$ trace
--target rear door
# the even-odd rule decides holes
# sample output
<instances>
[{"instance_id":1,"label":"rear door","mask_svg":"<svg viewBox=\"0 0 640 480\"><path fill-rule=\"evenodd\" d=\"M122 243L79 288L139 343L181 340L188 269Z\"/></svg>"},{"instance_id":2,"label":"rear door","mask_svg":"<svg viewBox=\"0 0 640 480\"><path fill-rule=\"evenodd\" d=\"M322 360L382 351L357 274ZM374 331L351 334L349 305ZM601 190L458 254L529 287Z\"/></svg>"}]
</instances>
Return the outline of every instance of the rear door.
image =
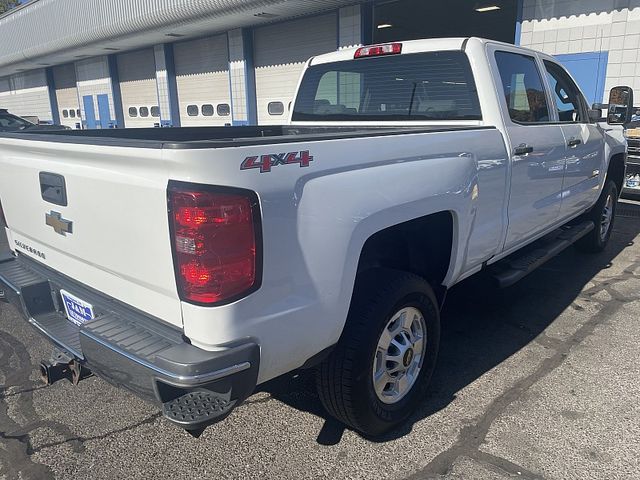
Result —
<instances>
[{"instance_id":1,"label":"rear door","mask_svg":"<svg viewBox=\"0 0 640 480\"><path fill-rule=\"evenodd\" d=\"M566 163L562 194L561 217L570 216L578 211L586 209L593 205L598 198L600 178L605 173L604 152L604 137L597 123L589 123L586 101L575 83L561 66L545 58L544 63L547 78L557 114L566 143Z\"/></svg>"},{"instance_id":2,"label":"rear door","mask_svg":"<svg viewBox=\"0 0 640 480\"><path fill-rule=\"evenodd\" d=\"M525 242L556 222L560 212L562 187L565 164L565 143L561 128L552 122L551 112L540 67L536 58L516 50L511 51L503 47L491 47L490 56L494 62L500 101L503 105L506 128L511 154L511 185L508 209L508 227L505 249L509 249Z\"/></svg>"}]
</instances>

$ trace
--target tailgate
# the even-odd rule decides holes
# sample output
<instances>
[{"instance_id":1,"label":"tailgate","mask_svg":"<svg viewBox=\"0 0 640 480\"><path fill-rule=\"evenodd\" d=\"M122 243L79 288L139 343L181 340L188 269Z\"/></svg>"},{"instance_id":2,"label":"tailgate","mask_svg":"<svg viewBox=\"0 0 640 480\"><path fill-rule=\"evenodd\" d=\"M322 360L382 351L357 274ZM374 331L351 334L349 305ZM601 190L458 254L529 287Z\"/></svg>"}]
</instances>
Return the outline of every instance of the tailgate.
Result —
<instances>
[{"instance_id":1,"label":"tailgate","mask_svg":"<svg viewBox=\"0 0 640 480\"><path fill-rule=\"evenodd\" d=\"M167 214L167 176L161 149L102 146L22 140L3 138L0 142L0 196L9 228L12 248L88 286L177 326L182 327L181 308L176 289ZM65 202L56 185L60 179L64 179Z\"/></svg>"}]
</instances>

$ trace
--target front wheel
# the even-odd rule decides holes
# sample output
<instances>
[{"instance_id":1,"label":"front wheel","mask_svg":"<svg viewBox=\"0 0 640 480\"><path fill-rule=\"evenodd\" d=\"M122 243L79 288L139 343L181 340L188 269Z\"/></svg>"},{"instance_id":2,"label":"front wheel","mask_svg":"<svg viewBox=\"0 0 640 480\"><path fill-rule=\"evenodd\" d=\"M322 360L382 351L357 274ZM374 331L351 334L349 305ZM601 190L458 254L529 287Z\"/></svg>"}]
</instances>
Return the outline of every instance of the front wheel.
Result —
<instances>
[{"instance_id":1,"label":"front wheel","mask_svg":"<svg viewBox=\"0 0 640 480\"><path fill-rule=\"evenodd\" d=\"M576 248L582 252L595 253L603 251L607 244L611 235L615 218L618 198L618 192L616 184L612 180L607 180L601 195L593 209L586 214L584 218L594 222L595 228L588 234L576 242Z\"/></svg>"},{"instance_id":2,"label":"front wheel","mask_svg":"<svg viewBox=\"0 0 640 480\"><path fill-rule=\"evenodd\" d=\"M434 368L438 351L440 332L439 311L433 290L425 280L410 273L387 269L376 269L363 273L357 282L345 329L334 351L318 368L316 377L319 396L326 410L337 419L366 435L375 436L395 427L407 418L423 398Z\"/></svg>"}]
</instances>

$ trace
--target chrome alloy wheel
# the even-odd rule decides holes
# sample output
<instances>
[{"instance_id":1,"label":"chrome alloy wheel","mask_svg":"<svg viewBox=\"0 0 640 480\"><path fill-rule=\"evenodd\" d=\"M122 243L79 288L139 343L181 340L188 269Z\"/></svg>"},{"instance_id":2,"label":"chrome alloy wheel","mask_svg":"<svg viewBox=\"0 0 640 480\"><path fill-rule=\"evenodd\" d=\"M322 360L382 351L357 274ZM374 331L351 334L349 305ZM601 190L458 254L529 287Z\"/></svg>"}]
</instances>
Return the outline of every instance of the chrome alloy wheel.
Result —
<instances>
[{"instance_id":1,"label":"chrome alloy wheel","mask_svg":"<svg viewBox=\"0 0 640 480\"><path fill-rule=\"evenodd\" d=\"M610 193L607 198L602 212L600 226L600 237L601 241L605 241L613 220L613 215L614 201L613 197Z\"/></svg>"},{"instance_id":2,"label":"chrome alloy wheel","mask_svg":"<svg viewBox=\"0 0 640 480\"><path fill-rule=\"evenodd\" d=\"M373 362L373 386L379 400L386 404L393 404L399 402L412 388L416 382L421 370L426 350L427 340L426 336L427 332L425 319L421 312L413 307L407 307L400 310L393 315L383 330L378 343Z\"/></svg>"}]
</instances>

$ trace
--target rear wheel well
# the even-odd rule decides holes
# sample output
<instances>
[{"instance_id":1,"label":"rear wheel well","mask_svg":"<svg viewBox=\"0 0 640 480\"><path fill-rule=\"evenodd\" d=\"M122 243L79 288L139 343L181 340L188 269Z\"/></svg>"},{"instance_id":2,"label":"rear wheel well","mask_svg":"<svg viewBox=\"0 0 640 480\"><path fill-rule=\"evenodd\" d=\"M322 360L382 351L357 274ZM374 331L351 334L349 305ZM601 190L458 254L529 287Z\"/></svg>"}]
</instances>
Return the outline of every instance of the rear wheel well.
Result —
<instances>
[{"instance_id":1,"label":"rear wheel well","mask_svg":"<svg viewBox=\"0 0 640 480\"><path fill-rule=\"evenodd\" d=\"M610 161L607 173L607 179L611 180L616 184L619 196L622 191L624 185L625 169L625 154L617 154L612 157Z\"/></svg>"},{"instance_id":2,"label":"rear wheel well","mask_svg":"<svg viewBox=\"0 0 640 480\"><path fill-rule=\"evenodd\" d=\"M372 268L388 268L410 272L425 278L436 291L437 296L441 297L440 287L449 269L450 263L453 239L453 218L451 213L445 211L418 218L389 227L372 235L365 243L359 260L358 269L359 273Z\"/></svg>"}]
</instances>

